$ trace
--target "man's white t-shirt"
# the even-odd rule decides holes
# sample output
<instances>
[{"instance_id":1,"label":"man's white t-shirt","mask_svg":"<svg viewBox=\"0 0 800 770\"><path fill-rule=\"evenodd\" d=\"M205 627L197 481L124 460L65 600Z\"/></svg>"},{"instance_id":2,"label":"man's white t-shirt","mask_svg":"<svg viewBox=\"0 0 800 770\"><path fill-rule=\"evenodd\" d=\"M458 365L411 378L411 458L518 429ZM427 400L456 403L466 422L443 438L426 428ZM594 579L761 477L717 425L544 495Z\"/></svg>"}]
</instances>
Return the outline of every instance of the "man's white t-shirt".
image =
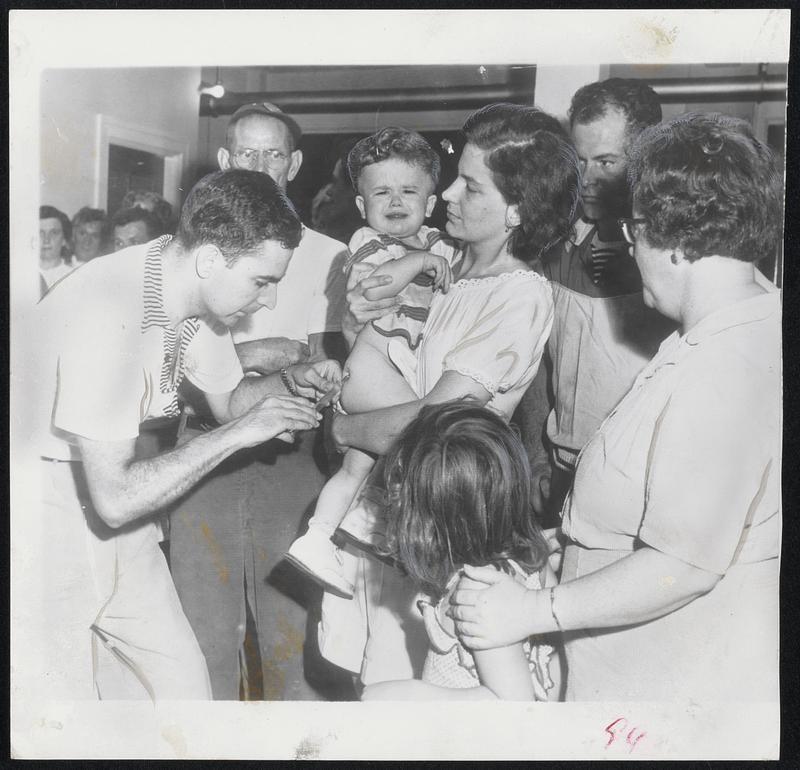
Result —
<instances>
[{"instance_id":1,"label":"man's white t-shirt","mask_svg":"<svg viewBox=\"0 0 800 770\"><path fill-rule=\"evenodd\" d=\"M137 438L140 424L151 418L178 415L177 387L184 374L203 392L226 393L235 389L243 375L229 331L212 329L199 319L189 318L173 330L163 308L161 293L161 251L170 239L168 235L154 241L95 259L69 275L40 302L38 327L43 352L38 361L38 385L43 391L37 396L41 405L40 454L55 459L78 459L74 436L103 441L117 441Z\"/></svg>"},{"instance_id":2,"label":"man's white t-shirt","mask_svg":"<svg viewBox=\"0 0 800 770\"><path fill-rule=\"evenodd\" d=\"M336 332L341 330L341 318L344 311L345 280L342 270L347 254L347 247L342 243L306 227L299 245L294 251L284 276L277 285L277 300L275 309L263 308L240 321L232 332L234 341L238 343L272 337L283 337L307 343L309 335L325 332Z\"/></svg>"}]
</instances>

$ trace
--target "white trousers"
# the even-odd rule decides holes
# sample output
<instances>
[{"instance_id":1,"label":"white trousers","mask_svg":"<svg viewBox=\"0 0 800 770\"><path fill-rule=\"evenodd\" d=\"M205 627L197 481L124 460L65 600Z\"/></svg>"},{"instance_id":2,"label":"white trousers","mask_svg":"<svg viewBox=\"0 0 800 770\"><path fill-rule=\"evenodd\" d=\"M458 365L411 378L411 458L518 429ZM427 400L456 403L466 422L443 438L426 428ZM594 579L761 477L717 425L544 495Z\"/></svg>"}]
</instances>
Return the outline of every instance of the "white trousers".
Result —
<instances>
[{"instance_id":1,"label":"white trousers","mask_svg":"<svg viewBox=\"0 0 800 770\"><path fill-rule=\"evenodd\" d=\"M322 616L318 631L319 646L323 657L337 665L358 674L364 685L391 680L420 678L428 649L428 641L421 615L415 604L420 595L413 583L396 568L346 549L343 557L348 578L352 580L355 588L354 599L347 600L325 592L322 605Z\"/></svg>"},{"instance_id":2,"label":"white trousers","mask_svg":"<svg viewBox=\"0 0 800 770\"><path fill-rule=\"evenodd\" d=\"M81 464L43 461L42 465L41 594L30 599L39 602L42 692L53 699L211 699L211 690L205 660L182 609L158 541L159 532L153 520L117 530L106 527L93 510L86 491Z\"/></svg>"}]
</instances>

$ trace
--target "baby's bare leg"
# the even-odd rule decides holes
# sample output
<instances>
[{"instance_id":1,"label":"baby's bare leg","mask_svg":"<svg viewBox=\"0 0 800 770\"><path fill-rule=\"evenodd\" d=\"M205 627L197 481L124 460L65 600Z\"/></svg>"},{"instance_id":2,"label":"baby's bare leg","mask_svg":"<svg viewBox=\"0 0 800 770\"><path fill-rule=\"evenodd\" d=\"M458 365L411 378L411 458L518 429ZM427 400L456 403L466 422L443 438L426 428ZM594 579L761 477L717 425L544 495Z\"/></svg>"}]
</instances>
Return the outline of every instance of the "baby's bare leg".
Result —
<instances>
[{"instance_id":1,"label":"baby's bare leg","mask_svg":"<svg viewBox=\"0 0 800 770\"><path fill-rule=\"evenodd\" d=\"M366 326L360 334L345 366L347 377L343 383L341 401L343 408L349 413L357 413L384 408L416 400L418 396L389 358L387 351L388 338L379 334L370 326Z\"/></svg>"},{"instance_id":2,"label":"baby's bare leg","mask_svg":"<svg viewBox=\"0 0 800 770\"><path fill-rule=\"evenodd\" d=\"M327 482L319 496L314 514L310 520L307 533L294 542L287 553L287 557L308 574L339 595L352 598L354 575L343 575L341 562L330 538L345 519L348 523L347 532L358 540L368 542L375 527L370 516L360 512L360 506L352 505L375 463L372 455L351 447L346 451L341 469ZM371 327L366 327L360 334L346 365L348 377L344 380L341 401L345 410L354 413L374 410L415 400L417 395L388 357L388 338L379 334ZM410 375L413 375L414 355L408 351ZM351 517L345 516L352 510Z\"/></svg>"},{"instance_id":3,"label":"baby's bare leg","mask_svg":"<svg viewBox=\"0 0 800 770\"><path fill-rule=\"evenodd\" d=\"M319 496L314 514L309 521L309 529L317 529L330 537L337 528L373 466L375 461L371 455L350 447L345 454L341 468L326 483Z\"/></svg>"},{"instance_id":4,"label":"baby's bare leg","mask_svg":"<svg viewBox=\"0 0 800 770\"><path fill-rule=\"evenodd\" d=\"M349 449L345 455L342 467L325 485L319 496L314 514L309 521L308 532L293 542L286 554L287 558L308 575L322 584L325 589L345 598L352 598L354 589L355 573L344 569L347 565L354 566L354 561L343 562L331 538L369 473L374 463L371 456L359 450Z\"/></svg>"}]
</instances>

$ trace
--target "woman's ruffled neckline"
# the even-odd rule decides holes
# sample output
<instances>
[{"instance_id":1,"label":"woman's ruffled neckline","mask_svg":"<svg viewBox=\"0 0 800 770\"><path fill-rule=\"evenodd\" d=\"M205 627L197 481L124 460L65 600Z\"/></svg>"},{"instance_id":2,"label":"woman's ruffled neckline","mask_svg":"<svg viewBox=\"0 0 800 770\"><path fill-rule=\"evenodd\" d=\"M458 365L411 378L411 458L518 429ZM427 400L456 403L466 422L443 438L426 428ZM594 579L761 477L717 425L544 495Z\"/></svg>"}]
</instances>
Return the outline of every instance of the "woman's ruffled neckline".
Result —
<instances>
[{"instance_id":1,"label":"woman's ruffled neckline","mask_svg":"<svg viewBox=\"0 0 800 770\"><path fill-rule=\"evenodd\" d=\"M462 278L455 281L451 284L451 288L457 286L466 286L482 284L489 282L498 282L519 276L527 276L544 283L549 283L548 279L536 271L519 268L511 271L505 272L490 276L484 276L473 278Z\"/></svg>"}]
</instances>

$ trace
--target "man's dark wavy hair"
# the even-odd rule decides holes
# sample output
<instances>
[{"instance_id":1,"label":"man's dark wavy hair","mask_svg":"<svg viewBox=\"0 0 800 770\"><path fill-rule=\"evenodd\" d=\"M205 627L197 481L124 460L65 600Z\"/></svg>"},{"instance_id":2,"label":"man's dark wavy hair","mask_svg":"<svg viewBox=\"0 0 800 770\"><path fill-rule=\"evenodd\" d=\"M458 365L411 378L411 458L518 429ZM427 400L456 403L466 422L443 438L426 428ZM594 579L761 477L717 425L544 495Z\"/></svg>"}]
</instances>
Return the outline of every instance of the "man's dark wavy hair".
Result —
<instances>
[{"instance_id":1,"label":"man's dark wavy hair","mask_svg":"<svg viewBox=\"0 0 800 770\"><path fill-rule=\"evenodd\" d=\"M354 188L358 192L358 181L364 167L392 158L397 158L411 165L419 166L432 178L434 189L438 185L442 163L437 153L421 135L414 131L398 127L386 127L375 133L358 141L347 156L347 170Z\"/></svg>"},{"instance_id":2,"label":"man's dark wavy hair","mask_svg":"<svg viewBox=\"0 0 800 770\"><path fill-rule=\"evenodd\" d=\"M154 213L140 206L135 206L119 209L111 219L111 228L123 227L132 223L141 221L146 225L148 232L148 239L151 240L164 234L164 224Z\"/></svg>"},{"instance_id":3,"label":"man's dark wavy hair","mask_svg":"<svg viewBox=\"0 0 800 770\"><path fill-rule=\"evenodd\" d=\"M173 209L171 204L159 194L152 191L142 190L131 190L126 193L121 202L120 208L127 208L138 207L145 208L153 213L162 222L161 232L166 232L170 230L173 223L172 218Z\"/></svg>"},{"instance_id":4,"label":"man's dark wavy hair","mask_svg":"<svg viewBox=\"0 0 800 770\"><path fill-rule=\"evenodd\" d=\"M726 256L745 261L755 261L772 255L781 237L782 223L782 181L774 156L768 148L755 138L748 122L716 113L689 113L643 131L631 147L629 173L637 215L645 220L641 237L653 247L669 249L680 248L690 261L712 255Z\"/></svg>"},{"instance_id":5,"label":"man's dark wavy hair","mask_svg":"<svg viewBox=\"0 0 800 770\"><path fill-rule=\"evenodd\" d=\"M449 578L465 564L477 566L494 565L507 571L509 558L530 572L541 570L547 559L547 545L532 509L531 475L527 454L518 436L498 414L476 402L467 400L426 406L404 430L385 458L384 479L388 504L386 553L397 559L411 578L433 596L442 596Z\"/></svg>"},{"instance_id":6,"label":"man's dark wavy hair","mask_svg":"<svg viewBox=\"0 0 800 770\"><path fill-rule=\"evenodd\" d=\"M538 259L556 244L570 235L579 200L580 180L579 162L574 148L565 130L555 118L537 108L507 103L498 103L484 107L469 116L462 129L467 141L485 152L485 163L490 170L495 184L507 203L518 206L521 224L514 228L509 239L509 250L516 258L530 262Z\"/></svg>"},{"instance_id":7,"label":"man's dark wavy hair","mask_svg":"<svg viewBox=\"0 0 800 770\"><path fill-rule=\"evenodd\" d=\"M265 240L279 241L285 249L297 248L302 235L302 224L290 200L269 175L249 170L231 169L212 173L202 178L191 190L182 208L176 239L187 251L206 243L216 245L224 255L229 265L242 256L260 247Z\"/></svg>"},{"instance_id":8,"label":"man's dark wavy hair","mask_svg":"<svg viewBox=\"0 0 800 770\"><path fill-rule=\"evenodd\" d=\"M604 116L609 109L618 109L626 116L628 135L632 138L648 126L659 123L663 117L659 98L653 89L642 80L631 78L611 78L588 84L577 90L572 98L568 114L571 127L577 124L588 124Z\"/></svg>"}]
</instances>

